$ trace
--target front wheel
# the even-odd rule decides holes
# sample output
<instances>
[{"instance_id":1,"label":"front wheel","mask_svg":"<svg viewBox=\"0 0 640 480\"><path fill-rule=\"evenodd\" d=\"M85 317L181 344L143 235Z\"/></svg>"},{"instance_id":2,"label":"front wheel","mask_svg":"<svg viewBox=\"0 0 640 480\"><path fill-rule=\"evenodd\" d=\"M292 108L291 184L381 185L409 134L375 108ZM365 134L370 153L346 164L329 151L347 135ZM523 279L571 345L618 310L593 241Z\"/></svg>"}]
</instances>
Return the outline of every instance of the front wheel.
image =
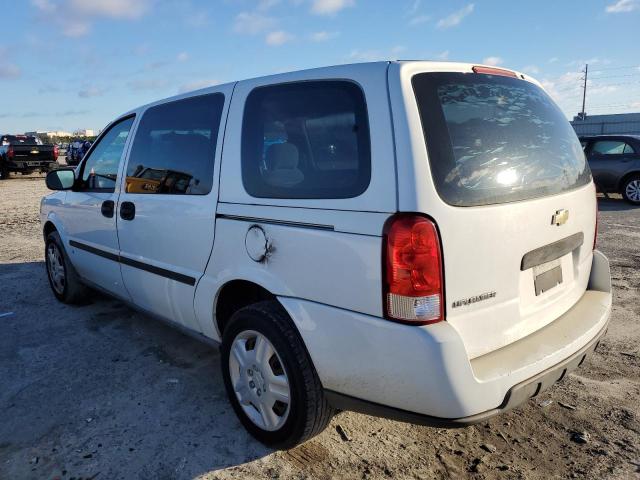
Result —
<instances>
[{"instance_id":1,"label":"front wheel","mask_svg":"<svg viewBox=\"0 0 640 480\"><path fill-rule=\"evenodd\" d=\"M52 290L57 299L63 303L76 304L85 301L88 295L88 290L81 281L73 266L69 260L57 230L51 233L46 237L45 252L45 261L48 278Z\"/></svg>"},{"instance_id":2,"label":"front wheel","mask_svg":"<svg viewBox=\"0 0 640 480\"><path fill-rule=\"evenodd\" d=\"M246 429L258 440L270 447L286 449L302 443L323 431L331 420L334 411L326 400L320 381L300 336L282 306L276 301L265 301L245 307L234 314L224 331L221 352L222 373L227 393L235 412Z\"/></svg>"},{"instance_id":3,"label":"front wheel","mask_svg":"<svg viewBox=\"0 0 640 480\"><path fill-rule=\"evenodd\" d=\"M627 179L624 183L622 187L622 195L624 200L634 205L640 205L640 175L636 175Z\"/></svg>"}]
</instances>

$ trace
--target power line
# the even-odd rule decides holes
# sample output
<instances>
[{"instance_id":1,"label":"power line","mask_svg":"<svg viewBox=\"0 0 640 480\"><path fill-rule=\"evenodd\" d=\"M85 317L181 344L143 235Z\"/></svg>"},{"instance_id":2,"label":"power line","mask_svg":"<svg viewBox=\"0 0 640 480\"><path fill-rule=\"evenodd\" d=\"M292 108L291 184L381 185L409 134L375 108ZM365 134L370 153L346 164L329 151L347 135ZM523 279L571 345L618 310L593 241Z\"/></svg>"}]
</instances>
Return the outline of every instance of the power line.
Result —
<instances>
[{"instance_id":1,"label":"power line","mask_svg":"<svg viewBox=\"0 0 640 480\"><path fill-rule=\"evenodd\" d=\"M633 69L640 68L640 65L629 65L631 66L627 66L607 67L601 67L597 69L597 71L604 70L610 70L629 69Z\"/></svg>"},{"instance_id":2,"label":"power line","mask_svg":"<svg viewBox=\"0 0 640 480\"><path fill-rule=\"evenodd\" d=\"M635 73L633 74L614 75L608 76L599 76L593 77L591 78L597 80L600 79L619 78L627 77L631 77L640 76L640 73Z\"/></svg>"},{"instance_id":3,"label":"power line","mask_svg":"<svg viewBox=\"0 0 640 480\"><path fill-rule=\"evenodd\" d=\"M616 104L602 105L598 105L590 107L590 110L598 109L611 108L626 107L633 108L637 108L638 106L637 104L631 103L628 103L624 104Z\"/></svg>"}]
</instances>

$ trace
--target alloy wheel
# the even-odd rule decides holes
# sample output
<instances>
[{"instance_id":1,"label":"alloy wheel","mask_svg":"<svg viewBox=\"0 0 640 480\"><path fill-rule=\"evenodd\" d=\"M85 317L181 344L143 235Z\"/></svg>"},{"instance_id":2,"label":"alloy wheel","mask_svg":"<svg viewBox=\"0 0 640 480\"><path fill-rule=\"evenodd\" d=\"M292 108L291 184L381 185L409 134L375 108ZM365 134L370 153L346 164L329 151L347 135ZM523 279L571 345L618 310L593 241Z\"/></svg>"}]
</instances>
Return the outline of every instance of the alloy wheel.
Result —
<instances>
[{"instance_id":1,"label":"alloy wheel","mask_svg":"<svg viewBox=\"0 0 640 480\"><path fill-rule=\"evenodd\" d=\"M635 202L640 202L640 179L634 179L627 184L625 190L626 196L631 200Z\"/></svg>"}]
</instances>

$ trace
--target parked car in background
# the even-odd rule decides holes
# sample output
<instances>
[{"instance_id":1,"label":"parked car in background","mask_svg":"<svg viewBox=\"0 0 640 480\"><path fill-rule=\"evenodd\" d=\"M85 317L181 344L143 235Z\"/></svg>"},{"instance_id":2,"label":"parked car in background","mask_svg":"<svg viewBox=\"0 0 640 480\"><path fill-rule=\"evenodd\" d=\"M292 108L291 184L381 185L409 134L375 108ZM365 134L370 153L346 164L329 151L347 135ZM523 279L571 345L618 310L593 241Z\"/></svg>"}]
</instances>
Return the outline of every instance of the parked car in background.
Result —
<instances>
[{"instance_id":1,"label":"parked car in background","mask_svg":"<svg viewBox=\"0 0 640 480\"><path fill-rule=\"evenodd\" d=\"M640 136L632 135L599 135L595 136L585 136L579 137L593 175L594 181L599 191L610 193L620 193L627 202L636 205L640 205Z\"/></svg>"},{"instance_id":2,"label":"parked car in background","mask_svg":"<svg viewBox=\"0 0 640 480\"><path fill-rule=\"evenodd\" d=\"M612 300L609 261L595 248L597 204L594 184L577 136L564 115L534 79L512 70L458 63L418 62L378 62L299 71L215 86L137 108L116 119L101 134L78 168L58 170L47 175L47 186L56 192L42 199L41 213L47 273L53 293L62 303L84 302L88 284L221 346L222 377L233 409L249 432L268 445L287 449L325 429L335 411L351 410L440 427L462 426L484 421L535 396L579 366L596 347L607 328Z\"/></svg>"},{"instance_id":3,"label":"parked car in background","mask_svg":"<svg viewBox=\"0 0 640 480\"><path fill-rule=\"evenodd\" d=\"M77 166L91 146L92 142L88 140L79 139L72 142L70 142L67 148L66 159L67 165L73 166Z\"/></svg>"},{"instance_id":4,"label":"parked car in background","mask_svg":"<svg viewBox=\"0 0 640 480\"><path fill-rule=\"evenodd\" d=\"M0 138L0 180L7 179L11 172L18 172L22 174L27 174L37 171L45 173L50 171L57 165L58 151L57 145L51 144L44 144L38 137L21 135L2 135Z\"/></svg>"}]
</instances>

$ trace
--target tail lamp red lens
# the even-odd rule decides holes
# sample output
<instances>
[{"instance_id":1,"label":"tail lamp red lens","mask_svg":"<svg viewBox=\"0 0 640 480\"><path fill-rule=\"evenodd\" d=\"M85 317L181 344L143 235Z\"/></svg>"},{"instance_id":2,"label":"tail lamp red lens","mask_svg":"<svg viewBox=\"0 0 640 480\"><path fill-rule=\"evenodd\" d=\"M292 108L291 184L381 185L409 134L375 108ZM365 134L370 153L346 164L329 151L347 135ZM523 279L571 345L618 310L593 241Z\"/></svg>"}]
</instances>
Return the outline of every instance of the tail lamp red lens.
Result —
<instances>
[{"instance_id":1,"label":"tail lamp red lens","mask_svg":"<svg viewBox=\"0 0 640 480\"><path fill-rule=\"evenodd\" d=\"M14 150L12 146L9 146L8 150L7 148L7 157L9 158L13 158L15 154Z\"/></svg>"},{"instance_id":2,"label":"tail lamp red lens","mask_svg":"<svg viewBox=\"0 0 640 480\"><path fill-rule=\"evenodd\" d=\"M400 214L391 218L385 226L384 251L384 301L387 319L413 324L422 325L434 323L444 320L444 309L442 263L442 257L439 237L436 226L432 221L422 216L411 214Z\"/></svg>"},{"instance_id":3,"label":"tail lamp red lens","mask_svg":"<svg viewBox=\"0 0 640 480\"><path fill-rule=\"evenodd\" d=\"M59 148L56 144L55 146L54 144L53 151L54 160L57 161L59 154Z\"/></svg>"}]
</instances>

